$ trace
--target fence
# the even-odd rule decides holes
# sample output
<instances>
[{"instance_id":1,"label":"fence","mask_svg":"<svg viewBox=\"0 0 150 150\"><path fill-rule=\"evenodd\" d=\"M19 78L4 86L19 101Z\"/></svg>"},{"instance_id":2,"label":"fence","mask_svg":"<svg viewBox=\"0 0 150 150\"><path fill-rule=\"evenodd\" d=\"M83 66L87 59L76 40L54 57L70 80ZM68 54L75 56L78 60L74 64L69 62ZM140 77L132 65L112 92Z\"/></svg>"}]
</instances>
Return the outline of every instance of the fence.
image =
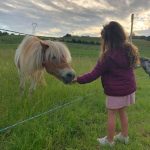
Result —
<instances>
[{"instance_id":1,"label":"fence","mask_svg":"<svg viewBox=\"0 0 150 150\"><path fill-rule=\"evenodd\" d=\"M74 43L85 44L96 45L100 45L100 39L96 37L92 37L90 38L87 36L81 36L83 37L76 36L72 36L68 34L65 35L65 36L57 38L55 37L40 36L36 35L38 37L39 37L44 40L48 39L52 40L56 40L64 42ZM15 42L20 43L24 36L24 35L28 35L35 36L32 34L28 34L21 32L14 31L10 30L0 29L0 31L4 31L2 32L0 32L0 43L5 42L10 42L10 44L14 44Z\"/></svg>"}]
</instances>

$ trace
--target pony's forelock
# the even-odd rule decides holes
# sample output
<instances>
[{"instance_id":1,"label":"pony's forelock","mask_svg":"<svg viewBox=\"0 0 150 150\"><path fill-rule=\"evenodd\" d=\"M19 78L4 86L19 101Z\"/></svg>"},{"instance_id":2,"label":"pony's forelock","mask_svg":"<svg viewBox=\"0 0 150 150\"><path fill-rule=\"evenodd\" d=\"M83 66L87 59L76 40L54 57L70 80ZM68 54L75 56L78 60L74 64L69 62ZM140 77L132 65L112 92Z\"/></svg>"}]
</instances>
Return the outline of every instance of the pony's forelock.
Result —
<instances>
[{"instance_id":1,"label":"pony's forelock","mask_svg":"<svg viewBox=\"0 0 150 150\"><path fill-rule=\"evenodd\" d=\"M46 43L48 43L49 47L46 51L45 54L45 60L47 61L51 60L49 61L53 61L55 58L55 61L59 62L58 63L62 61L63 60L64 60L68 63L71 62L71 58L72 60L70 53L68 49L64 44L60 42L56 42L47 40Z\"/></svg>"}]
</instances>

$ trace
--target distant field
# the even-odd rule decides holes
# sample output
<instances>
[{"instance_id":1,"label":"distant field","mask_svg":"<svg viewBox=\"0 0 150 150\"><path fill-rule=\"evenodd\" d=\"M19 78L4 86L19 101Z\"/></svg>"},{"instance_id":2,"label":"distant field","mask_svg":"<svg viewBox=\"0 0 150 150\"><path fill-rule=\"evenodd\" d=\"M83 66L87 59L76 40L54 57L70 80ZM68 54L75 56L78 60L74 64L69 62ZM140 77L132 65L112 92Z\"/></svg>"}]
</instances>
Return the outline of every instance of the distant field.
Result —
<instances>
[{"instance_id":1,"label":"distant field","mask_svg":"<svg viewBox=\"0 0 150 150\"><path fill-rule=\"evenodd\" d=\"M31 100L27 95L27 87L23 97L19 97L18 83L19 85L18 75L14 63L14 53L16 48L22 37L11 36L13 37L0 37L0 128L16 123L16 122L38 114L56 106L69 102L79 97L83 97L91 93L94 95L88 96L81 101L52 113L28 122L15 128L2 133L0 133L0 150L42 150L40 149L49 150L93 150L110 149L106 148L100 147L96 140L99 137L106 135L106 122L107 116L105 106L105 97L100 81L98 80L92 83L84 85L65 85L46 73L45 76L47 83L47 87L38 87ZM128 109L129 119L129 132L131 143L127 146L117 143L114 149L117 150L146 150L150 149L150 107L150 79L146 73L141 69L136 69L137 85L136 104ZM72 65L78 75L79 75L91 70L96 62L99 55L99 45L91 44L84 44L66 43L70 50L73 58ZM139 47L140 53L143 56L150 57L150 41L136 40L133 42ZM120 126L117 120L117 131L119 131Z\"/></svg>"}]
</instances>

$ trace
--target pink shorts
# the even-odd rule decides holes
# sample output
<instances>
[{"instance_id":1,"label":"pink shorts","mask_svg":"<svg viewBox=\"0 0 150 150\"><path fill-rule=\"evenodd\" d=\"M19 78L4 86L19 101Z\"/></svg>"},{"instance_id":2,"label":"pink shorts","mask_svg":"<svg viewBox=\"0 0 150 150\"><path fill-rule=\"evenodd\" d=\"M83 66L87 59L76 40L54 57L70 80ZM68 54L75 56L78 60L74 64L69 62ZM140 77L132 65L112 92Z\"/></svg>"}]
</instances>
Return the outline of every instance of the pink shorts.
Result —
<instances>
[{"instance_id":1,"label":"pink shorts","mask_svg":"<svg viewBox=\"0 0 150 150\"><path fill-rule=\"evenodd\" d=\"M117 109L128 106L135 103L135 91L134 93L124 96L106 96L106 107L109 109Z\"/></svg>"}]
</instances>

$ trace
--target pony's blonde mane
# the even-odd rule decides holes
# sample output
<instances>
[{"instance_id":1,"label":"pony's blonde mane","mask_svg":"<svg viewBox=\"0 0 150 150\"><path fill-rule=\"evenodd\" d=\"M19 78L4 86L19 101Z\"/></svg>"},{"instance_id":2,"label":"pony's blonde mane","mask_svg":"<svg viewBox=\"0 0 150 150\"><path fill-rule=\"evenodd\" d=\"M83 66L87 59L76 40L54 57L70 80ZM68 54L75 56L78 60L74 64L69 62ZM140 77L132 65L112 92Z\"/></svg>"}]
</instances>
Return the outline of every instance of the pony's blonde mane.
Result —
<instances>
[{"instance_id":1,"label":"pony's blonde mane","mask_svg":"<svg viewBox=\"0 0 150 150\"><path fill-rule=\"evenodd\" d=\"M68 63L71 62L71 56L69 51L67 47L63 43L55 41L46 40L45 42L49 45L49 47L46 51L45 56L46 61L51 60L49 61L54 61L54 59L55 57L55 61L59 62L58 63L62 61L63 60L64 60Z\"/></svg>"}]
</instances>

